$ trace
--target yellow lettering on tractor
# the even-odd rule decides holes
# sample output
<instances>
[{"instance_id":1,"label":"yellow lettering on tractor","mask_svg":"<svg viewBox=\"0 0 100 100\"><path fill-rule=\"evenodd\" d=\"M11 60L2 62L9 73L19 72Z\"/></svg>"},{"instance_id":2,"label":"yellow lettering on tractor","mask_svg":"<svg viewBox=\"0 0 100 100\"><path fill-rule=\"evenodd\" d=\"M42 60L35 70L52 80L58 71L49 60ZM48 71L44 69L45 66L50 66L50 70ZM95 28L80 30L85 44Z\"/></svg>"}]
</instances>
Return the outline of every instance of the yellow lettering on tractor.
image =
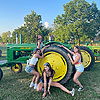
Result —
<instances>
[{"instance_id":1,"label":"yellow lettering on tractor","mask_svg":"<svg viewBox=\"0 0 100 100\"><path fill-rule=\"evenodd\" d=\"M22 47L19 49L32 49L29 47Z\"/></svg>"}]
</instances>

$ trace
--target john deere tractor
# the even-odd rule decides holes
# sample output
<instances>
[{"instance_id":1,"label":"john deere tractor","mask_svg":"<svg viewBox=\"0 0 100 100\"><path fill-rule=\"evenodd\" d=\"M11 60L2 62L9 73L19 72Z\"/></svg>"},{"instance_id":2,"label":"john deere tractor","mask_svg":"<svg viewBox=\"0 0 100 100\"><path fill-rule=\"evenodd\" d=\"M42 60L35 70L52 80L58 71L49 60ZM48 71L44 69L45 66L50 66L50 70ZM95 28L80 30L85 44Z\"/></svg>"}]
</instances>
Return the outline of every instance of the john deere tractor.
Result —
<instances>
[{"instance_id":1,"label":"john deere tractor","mask_svg":"<svg viewBox=\"0 0 100 100\"><path fill-rule=\"evenodd\" d=\"M37 64L37 69L41 76L42 74L42 72L44 68L43 64L47 62L49 62L52 67L55 71L55 74L53 80L59 82L63 84L67 82L71 77L73 73L75 70L73 65L72 65L70 60L68 56L67 55L68 51L67 51L62 47L58 46L61 45L63 45L71 50L74 48L70 47L72 46L68 44L55 41L50 41L52 42L48 42L44 44L44 46L49 45L44 51L43 53L44 57L43 59L39 59L39 60ZM27 61L31 56L33 52L33 48L34 49L36 48L36 44L8 44L7 47L7 62L1 65L0 66L1 67L5 65L6 66L10 66L12 71L16 73L17 73L21 72L22 68L22 64L27 62ZM81 51L83 58L83 63L85 70L89 70L93 65L95 62L95 58L93 53L88 47L80 46ZM2 78L3 74L2 70L0 68L0 79Z\"/></svg>"}]
</instances>

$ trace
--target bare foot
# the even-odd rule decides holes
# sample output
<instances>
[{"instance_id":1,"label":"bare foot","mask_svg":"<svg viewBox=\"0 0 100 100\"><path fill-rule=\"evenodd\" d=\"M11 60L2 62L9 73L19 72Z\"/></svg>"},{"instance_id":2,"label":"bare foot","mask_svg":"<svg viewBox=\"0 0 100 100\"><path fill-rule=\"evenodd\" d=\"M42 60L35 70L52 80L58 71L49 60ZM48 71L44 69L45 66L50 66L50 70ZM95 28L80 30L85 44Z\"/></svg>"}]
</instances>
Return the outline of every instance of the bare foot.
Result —
<instances>
[{"instance_id":1,"label":"bare foot","mask_svg":"<svg viewBox=\"0 0 100 100\"><path fill-rule=\"evenodd\" d=\"M50 91L48 91L49 96L50 95Z\"/></svg>"},{"instance_id":2,"label":"bare foot","mask_svg":"<svg viewBox=\"0 0 100 100\"><path fill-rule=\"evenodd\" d=\"M46 94L47 93L43 93L42 97L45 98Z\"/></svg>"}]
</instances>

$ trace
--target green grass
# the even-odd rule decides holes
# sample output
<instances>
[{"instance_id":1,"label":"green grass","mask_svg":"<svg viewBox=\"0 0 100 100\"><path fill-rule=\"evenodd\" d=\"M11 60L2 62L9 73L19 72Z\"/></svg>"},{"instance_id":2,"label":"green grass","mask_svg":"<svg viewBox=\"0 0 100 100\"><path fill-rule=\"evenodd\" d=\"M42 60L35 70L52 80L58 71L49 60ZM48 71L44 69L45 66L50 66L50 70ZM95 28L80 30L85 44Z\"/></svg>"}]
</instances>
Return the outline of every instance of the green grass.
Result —
<instances>
[{"instance_id":1,"label":"green grass","mask_svg":"<svg viewBox=\"0 0 100 100\"><path fill-rule=\"evenodd\" d=\"M32 77L33 76L28 74L24 71L24 67L22 72L18 74L12 73L10 70L10 68L4 67L2 68L4 75L1 81L0 82L0 100L42 100L42 92L39 93L34 90L33 88L29 88L29 85L31 81ZM52 87L51 88L51 95L46 97L44 100L100 100L100 63L96 63L90 71L86 71L81 75L79 79L83 85L84 87L84 91L80 92L77 91L78 87L75 87L76 90L74 98L70 95L64 92L58 88ZM74 85L74 83L71 79L66 85L65 83L65 87L69 89L70 91ZM25 65L24 66L25 68Z\"/></svg>"},{"instance_id":2,"label":"green grass","mask_svg":"<svg viewBox=\"0 0 100 100\"><path fill-rule=\"evenodd\" d=\"M28 74L24 71L25 65L23 65L23 69L21 73L17 74L11 72L9 67L4 67L2 68L4 76L3 74L3 76L2 80L0 82L0 100L42 100L42 92L38 93L32 88L29 88L29 85L31 81L32 77L33 76ZM96 63L90 71L86 71L81 75L79 79L81 83L82 83L84 87L84 91L80 92L77 91L78 87L76 86L75 88L74 85L74 83L71 79L68 83L67 82L64 86L70 90L73 88L73 87L76 89L75 96L73 97L70 95L64 92L58 88L52 87L51 88L51 95L46 97L44 100L100 100L100 63ZM6 59L6 47L4 46L0 46L0 50L1 48L3 52L3 56L2 59ZM0 59L1 61L1 57Z\"/></svg>"}]
</instances>

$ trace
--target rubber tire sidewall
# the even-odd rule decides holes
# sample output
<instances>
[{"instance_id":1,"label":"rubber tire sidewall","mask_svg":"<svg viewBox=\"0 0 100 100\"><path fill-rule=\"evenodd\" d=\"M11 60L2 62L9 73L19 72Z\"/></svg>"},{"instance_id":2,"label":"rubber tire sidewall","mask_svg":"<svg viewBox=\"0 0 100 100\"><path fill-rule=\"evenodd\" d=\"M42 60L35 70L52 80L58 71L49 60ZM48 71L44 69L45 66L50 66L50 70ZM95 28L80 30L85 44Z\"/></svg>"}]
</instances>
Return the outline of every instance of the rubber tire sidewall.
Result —
<instances>
[{"instance_id":1,"label":"rubber tire sidewall","mask_svg":"<svg viewBox=\"0 0 100 100\"><path fill-rule=\"evenodd\" d=\"M52 46L47 47L44 51L43 53L52 52L56 52L63 56L66 61L67 65L67 72L63 79L62 79L59 81L58 82L62 84L65 84L71 77L72 72L73 74L73 67L69 58L67 55L68 52L63 48L55 45L50 45Z\"/></svg>"},{"instance_id":2,"label":"rubber tire sidewall","mask_svg":"<svg viewBox=\"0 0 100 100\"><path fill-rule=\"evenodd\" d=\"M3 76L3 72L1 68L0 69L0 80L1 80Z\"/></svg>"},{"instance_id":3,"label":"rubber tire sidewall","mask_svg":"<svg viewBox=\"0 0 100 100\"><path fill-rule=\"evenodd\" d=\"M2 57L2 50L0 50L0 57Z\"/></svg>"}]
</instances>

